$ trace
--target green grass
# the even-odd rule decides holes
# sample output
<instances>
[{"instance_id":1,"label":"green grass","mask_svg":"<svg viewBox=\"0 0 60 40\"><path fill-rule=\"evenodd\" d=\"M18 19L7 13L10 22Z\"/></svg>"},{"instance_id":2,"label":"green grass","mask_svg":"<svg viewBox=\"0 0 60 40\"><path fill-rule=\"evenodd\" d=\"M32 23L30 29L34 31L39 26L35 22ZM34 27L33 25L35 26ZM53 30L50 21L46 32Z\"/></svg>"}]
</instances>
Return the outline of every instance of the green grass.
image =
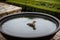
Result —
<instances>
[{"instance_id":1,"label":"green grass","mask_svg":"<svg viewBox=\"0 0 60 40\"><path fill-rule=\"evenodd\" d=\"M60 19L60 0L7 0L6 2L10 4L17 5L17 6L21 6L23 10L21 11L25 11L36 12L42 12L50 14L54 16L55 16Z\"/></svg>"},{"instance_id":2,"label":"green grass","mask_svg":"<svg viewBox=\"0 0 60 40\"><path fill-rule=\"evenodd\" d=\"M60 5L60 0L39 0L42 1L53 3L59 3Z\"/></svg>"},{"instance_id":3,"label":"green grass","mask_svg":"<svg viewBox=\"0 0 60 40\"><path fill-rule=\"evenodd\" d=\"M33 7L40 9L42 9L50 11L56 12L60 13L60 0L7 0L7 2L16 3L16 4L20 4Z\"/></svg>"},{"instance_id":4,"label":"green grass","mask_svg":"<svg viewBox=\"0 0 60 40\"><path fill-rule=\"evenodd\" d=\"M60 4L60 0L8 0L6 1L11 1L22 2L26 2L29 1L27 2L38 1L46 2L53 3Z\"/></svg>"}]
</instances>

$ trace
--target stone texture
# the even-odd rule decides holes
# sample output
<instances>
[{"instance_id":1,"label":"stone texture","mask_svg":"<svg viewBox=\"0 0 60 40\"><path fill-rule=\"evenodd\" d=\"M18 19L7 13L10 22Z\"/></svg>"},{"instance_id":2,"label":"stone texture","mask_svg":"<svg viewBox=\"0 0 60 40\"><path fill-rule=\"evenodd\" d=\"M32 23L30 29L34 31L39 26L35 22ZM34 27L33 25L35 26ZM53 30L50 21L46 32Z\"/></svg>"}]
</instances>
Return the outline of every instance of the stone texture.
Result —
<instances>
[{"instance_id":1,"label":"stone texture","mask_svg":"<svg viewBox=\"0 0 60 40\"><path fill-rule=\"evenodd\" d=\"M60 31L56 33L56 35L51 39L54 40L60 40Z\"/></svg>"},{"instance_id":2,"label":"stone texture","mask_svg":"<svg viewBox=\"0 0 60 40\"><path fill-rule=\"evenodd\" d=\"M0 17L10 14L20 11L18 12L21 12L22 8L17 6L12 5L5 3L0 2Z\"/></svg>"}]
</instances>

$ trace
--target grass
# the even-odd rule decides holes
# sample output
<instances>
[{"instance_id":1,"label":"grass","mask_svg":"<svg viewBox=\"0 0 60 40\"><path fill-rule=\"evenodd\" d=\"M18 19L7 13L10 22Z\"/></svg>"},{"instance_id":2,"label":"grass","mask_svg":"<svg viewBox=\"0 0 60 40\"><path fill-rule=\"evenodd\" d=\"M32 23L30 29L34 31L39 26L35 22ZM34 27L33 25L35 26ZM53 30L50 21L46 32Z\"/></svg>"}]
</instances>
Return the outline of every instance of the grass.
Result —
<instances>
[{"instance_id":1,"label":"grass","mask_svg":"<svg viewBox=\"0 0 60 40\"><path fill-rule=\"evenodd\" d=\"M60 0L7 0L6 2L10 4L17 5L17 6L21 6L23 9L22 11L26 11L25 12L27 11L32 12L42 12L50 14L60 19Z\"/></svg>"},{"instance_id":2,"label":"grass","mask_svg":"<svg viewBox=\"0 0 60 40\"><path fill-rule=\"evenodd\" d=\"M53 3L60 4L60 0L8 0L6 1L11 1L22 2L28 2L26 1L30 2L37 1L46 2Z\"/></svg>"},{"instance_id":3,"label":"grass","mask_svg":"<svg viewBox=\"0 0 60 40\"><path fill-rule=\"evenodd\" d=\"M57 3L60 4L60 0L40 0L41 1L49 2L49 3ZM38 0L39 1L39 0Z\"/></svg>"},{"instance_id":4,"label":"grass","mask_svg":"<svg viewBox=\"0 0 60 40\"><path fill-rule=\"evenodd\" d=\"M60 0L34 0L36 1L32 0L7 0L7 2L10 2L20 4L33 7L40 9L42 9L50 11L56 12L60 13L60 2L59 4Z\"/></svg>"}]
</instances>

